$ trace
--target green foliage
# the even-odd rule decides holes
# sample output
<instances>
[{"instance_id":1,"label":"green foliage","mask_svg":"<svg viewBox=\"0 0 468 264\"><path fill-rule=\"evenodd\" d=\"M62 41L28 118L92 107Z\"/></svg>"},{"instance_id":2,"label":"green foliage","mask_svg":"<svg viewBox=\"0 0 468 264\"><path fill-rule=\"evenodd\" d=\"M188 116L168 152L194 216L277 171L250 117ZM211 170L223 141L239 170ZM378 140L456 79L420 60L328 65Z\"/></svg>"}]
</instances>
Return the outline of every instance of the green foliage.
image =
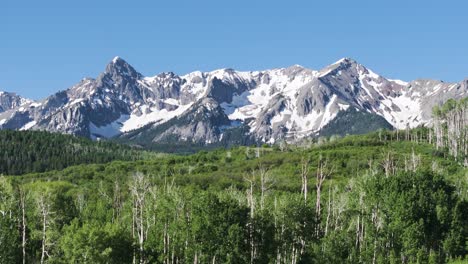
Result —
<instances>
[{"instance_id":1,"label":"green foliage","mask_svg":"<svg viewBox=\"0 0 468 264\"><path fill-rule=\"evenodd\" d=\"M442 106L435 106L433 109L433 116L438 117L442 117L451 111L455 109L457 109L466 108L468 104L468 97L466 97L459 100L451 99L447 100Z\"/></svg>"},{"instance_id":2,"label":"green foliage","mask_svg":"<svg viewBox=\"0 0 468 264\"><path fill-rule=\"evenodd\" d=\"M430 144L424 143L425 128L420 128L405 135L402 131L385 131L333 140L324 139L305 148L291 145L286 148L258 147L239 147L200 152L184 156L170 155L154 156L134 161L113 161L106 164L83 164L56 170L0 178L0 211L9 213L0 214L0 263L21 263L21 211L19 205L20 189L26 194L26 263L35 263L40 259L43 244L47 250L45 262L56 263L212 263L400 263L442 263L463 258L467 255L468 215L467 188L466 184L467 170L443 150L435 151ZM301 191L301 171L304 160L308 160L309 178L307 199ZM328 176L318 191L316 177L325 161ZM47 224L44 232L44 204L48 206ZM317 210L317 191L321 192L320 208ZM387 163L395 167L390 171L385 167Z\"/></svg>"},{"instance_id":3,"label":"green foliage","mask_svg":"<svg viewBox=\"0 0 468 264\"><path fill-rule=\"evenodd\" d=\"M0 263L18 263L19 261L20 250L18 241L19 235L17 224L15 217L18 213L17 208L15 201L13 186L4 177L0 177Z\"/></svg>"},{"instance_id":4,"label":"green foliage","mask_svg":"<svg viewBox=\"0 0 468 264\"><path fill-rule=\"evenodd\" d=\"M433 112L434 119L433 126L433 131L435 138L435 144L437 149L445 149L460 162L468 166L468 97L457 101L452 99L449 100L439 107L434 107Z\"/></svg>"},{"instance_id":5,"label":"green foliage","mask_svg":"<svg viewBox=\"0 0 468 264\"><path fill-rule=\"evenodd\" d=\"M51 133L39 131L18 131L2 130L0 133L0 174L12 175L16 175L33 172L42 172L52 170L61 170L71 165L97 163L106 163L115 160L136 160L144 158L149 154L142 151L133 150L129 147L108 142L102 141L94 142L88 139L55 133Z\"/></svg>"},{"instance_id":6,"label":"green foliage","mask_svg":"<svg viewBox=\"0 0 468 264\"><path fill-rule=\"evenodd\" d=\"M82 225L75 219L70 225L64 226L60 244L60 249L63 253L63 259L71 263L131 263L132 257L129 253L133 251L133 248L130 234L127 233L125 229L122 229L117 226L110 223L91 222L87 222Z\"/></svg>"}]
</instances>

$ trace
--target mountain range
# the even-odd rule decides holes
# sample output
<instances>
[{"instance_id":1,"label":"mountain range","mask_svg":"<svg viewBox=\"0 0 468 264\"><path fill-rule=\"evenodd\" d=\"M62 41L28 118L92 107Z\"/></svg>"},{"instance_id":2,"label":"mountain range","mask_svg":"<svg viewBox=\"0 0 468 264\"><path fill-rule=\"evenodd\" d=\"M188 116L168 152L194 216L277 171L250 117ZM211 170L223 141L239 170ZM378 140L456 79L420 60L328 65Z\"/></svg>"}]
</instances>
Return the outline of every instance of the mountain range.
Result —
<instances>
[{"instance_id":1,"label":"mountain range","mask_svg":"<svg viewBox=\"0 0 468 264\"><path fill-rule=\"evenodd\" d=\"M172 72L164 72L152 77L145 77L120 57L115 57L97 78L86 78L70 88L38 101L29 100L12 93L0 92L0 129L26 130L30 129L64 133L87 137L94 139L113 138L140 145L179 142L207 145L221 143L247 144L253 142L275 143L281 140L293 141L312 136L318 136L326 130L328 135L336 131L330 127L338 127L341 134L365 132L380 127L400 129L430 124L432 108L451 98L457 99L468 96L468 79L457 83L448 83L436 80L420 79L409 82L388 79L374 72L350 58L344 58L320 70L312 70L296 65L286 68L258 71L238 71L231 69L222 69L209 72L197 71L180 76Z\"/></svg>"}]
</instances>

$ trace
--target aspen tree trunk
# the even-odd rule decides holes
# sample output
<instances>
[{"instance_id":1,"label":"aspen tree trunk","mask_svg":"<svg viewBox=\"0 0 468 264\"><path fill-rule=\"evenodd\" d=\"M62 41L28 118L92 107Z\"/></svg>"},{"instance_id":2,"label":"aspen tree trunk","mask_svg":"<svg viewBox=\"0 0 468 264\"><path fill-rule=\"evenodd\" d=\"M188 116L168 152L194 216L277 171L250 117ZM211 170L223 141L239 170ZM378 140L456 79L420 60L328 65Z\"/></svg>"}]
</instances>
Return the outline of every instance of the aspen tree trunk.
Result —
<instances>
[{"instance_id":1,"label":"aspen tree trunk","mask_svg":"<svg viewBox=\"0 0 468 264\"><path fill-rule=\"evenodd\" d=\"M265 199L266 194L274 183L270 177L268 170L262 166L259 166L259 168L258 172L260 175L260 189L261 193L260 202L260 209L262 210L264 209L264 205ZM255 172L253 172L252 175L252 182L255 178Z\"/></svg>"},{"instance_id":2,"label":"aspen tree trunk","mask_svg":"<svg viewBox=\"0 0 468 264\"><path fill-rule=\"evenodd\" d=\"M119 184L118 181L115 181L114 186L113 208L113 222L119 219L120 217L121 210L122 206L121 189Z\"/></svg>"},{"instance_id":3,"label":"aspen tree trunk","mask_svg":"<svg viewBox=\"0 0 468 264\"><path fill-rule=\"evenodd\" d=\"M360 229L360 215L358 215L356 227L356 236L355 243L356 249L359 249L359 245Z\"/></svg>"},{"instance_id":4,"label":"aspen tree trunk","mask_svg":"<svg viewBox=\"0 0 468 264\"><path fill-rule=\"evenodd\" d=\"M25 204L26 194L25 194L23 189L21 187L20 192L20 204L22 215L21 225L22 241L21 245L22 247L22 263L25 264L26 262L26 227L27 229L26 223Z\"/></svg>"},{"instance_id":5,"label":"aspen tree trunk","mask_svg":"<svg viewBox=\"0 0 468 264\"><path fill-rule=\"evenodd\" d=\"M316 213L318 217L320 217L321 209L321 203L320 205L321 199L321 189L324 181L327 175L326 175L324 170L327 166L327 161L324 162L320 157L319 164L317 169L316 178Z\"/></svg>"},{"instance_id":6,"label":"aspen tree trunk","mask_svg":"<svg viewBox=\"0 0 468 264\"><path fill-rule=\"evenodd\" d=\"M274 204L274 228L275 232L274 233L276 237L278 233L278 219L277 213L278 215L277 206L277 198L275 195ZM276 263L278 264L280 263L281 255L280 251L280 247L281 246L277 245L276 252ZM277 237L278 241L279 240L281 239Z\"/></svg>"},{"instance_id":7,"label":"aspen tree trunk","mask_svg":"<svg viewBox=\"0 0 468 264\"><path fill-rule=\"evenodd\" d=\"M143 212L143 208L140 208L140 230L139 239L140 257L140 262L141 264L144 263L143 253L144 251L143 242L144 244L144 223ZM144 205L142 202L141 207L144 207Z\"/></svg>"},{"instance_id":8,"label":"aspen tree trunk","mask_svg":"<svg viewBox=\"0 0 468 264\"><path fill-rule=\"evenodd\" d=\"M330 176L332 172L332 170L328 168L328 159L324 160L320 157L316 175L316 216L318 221L316 232L317 237L319 236L320 230L321 208L321 191L323 183L324 182L326 178Z\"/></svg>"},{"instance_id":9,"label":"aspen tree trunk","mask_svg":"<svg viewBox=\"0 0 468 264\"><path fill-rule=\"evenodd\" d=\"M49 217L51 213L50 208L50 204L46 201L46 197L42 194L41 194L38 199L38 205L40 212L41 216L42 228L41 249L41 254L40 263L43 264L48 256L47 245L48 244L47 229L49 225L50 221Z\"/></svg>"},{"instance_id":10,"label":"aspen tree trunk","mask_svg":"<svg viewBox=\"0 0 468 264\"><path fill-rule=\"evenodd\" d=\"M146 197L150 187L149 183L145 177L142 173L134 173L132 181L130 185L130 190L133 197L134 203L133 217L136 230L134 230L137 235L138 239L139 249L139 264L145 263L144 252L145 233L144 230L146 229L144 221L145 219L145 213L144 215Z\"/></svg>"},{"instance_id":11,"label":"aspen tree trunk","mask_svg":"<svg viewBox=\"0 0 468 264\"><path fill-rule=\"evenodd\" d=\"M395 170L395 166L393 157L389 151L383 161L383 166L385 173L386 177L388 177L393 174L394 174Z\"/></svg>"},{"instance_id":12,"label":"aspen tree trunk","mask_svg":"<svg viewBox=\"0 0 468 264\"><path fill-rule=\"evenodd\" d=\"M301 193L303 194L304 198L304 203L307 203L308 185L309 164L309 160L304 158L302 158L301 167L301 176L302 184Z\"/></svg>"},{"instance_id":13,"label":"aspen tree trunk","mask_svg":"<svg viewBox=\"0 0 468 264\"><path fill-rule=\"evenodd\" d=\"M246 193L248 205L250 208L250 217L248 225L249 238L250 250L250 263L252 264L254 263L255 255L255 248L253 236L254 232L254 221L255 207L254 194L254 190L255 174L253 173L252 172L250 180L249 178L244 178L249 184L250 186Z\"/></svg>"},{"instance_id":14,"label":"aspen tree trunk","mask_svg":"<svg viewBox=\"0 0 468 264\"><path fill-rule=\"evenodd\" d=\"M420 157L415 154L414 149L413 147L412 152L412 171L415 172L416 172L417 168L419 167Z\"/></svg>"},{"instance_id":15,"label":"aspen tree trunk","mask_svg":"<svg viewBox=\"0 0 468 264\"><path fill-rule=\"evenodd\" d=\"M329 187L329 191L328 204L327 213L325 229L325 236L327 235L328 231L330 218L331 212L331 187Z\"/></svg>"},{"instance_id":16,"label":"aspen tree trunk","mask_svg":"<svg viewBox=\"0 0 468 264\"><path fill-rule=\"evenodd\" d=\"M41 258L41 264L43 264L45 259L46 251L46 233L47 219L45 214L43 214L43 222L42 235Z\"/></svg>"},{"instance_id":17,"label":"aspen tree trunk","mask_svg":"<svg viewBox=\"0 0 468 264\"><path fill-rule=\"evenodd\" d=\"M132 216L132 240L135 240L135 227L136 223L135 216L135 209L136 211L135 201L133 201ZM136 252L134 247L133 250L133 258L132 263L135 264L136 264Z\"/></svg>"}]
</instances>

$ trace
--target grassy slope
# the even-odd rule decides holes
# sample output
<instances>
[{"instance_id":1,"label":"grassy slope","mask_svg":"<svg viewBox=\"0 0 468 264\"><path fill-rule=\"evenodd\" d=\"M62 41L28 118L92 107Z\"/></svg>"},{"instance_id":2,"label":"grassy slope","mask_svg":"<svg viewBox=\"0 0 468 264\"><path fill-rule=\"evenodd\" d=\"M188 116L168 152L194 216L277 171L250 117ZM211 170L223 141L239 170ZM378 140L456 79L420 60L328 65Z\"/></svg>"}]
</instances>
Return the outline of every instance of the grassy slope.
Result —
<instances>
[{"instance_id":1,"label":"grassy slope","mask_svg":"<svg viewBox=\"0 0 468 264\"><path fill-rule=\"evenodd\" d=\"M80 185L92 185L99 181L112 182L116 180L123 181L133 172L138 171L151 175L157 181L173 181L179 185L193 184L203 189L210 188L222 189L232 186L243 188L245 184L244 177L260 166L267 168L275 181L274 189L296 192L300 190L299 168L302 157L310 157L311 171L311 184L313 184L314 173L320 156L329 159L329 167L333 169L332 180L325 183L343 186L349 179L367 172L371 166L378 170L382 170L382 161L390 151L398 167L404 167L405 159L409 159L413 152L421 157L421 166L428 170L432 169L434 162L437 164L438 170L456 183L467 177L467 170L441 152L435 151L431 145L401 141L397 142L393 141L381 142L375 135L349 136L340 140L320 145L315 145L309 149L295 148L283 152L276 148L259 148L260 158L256 157L257 148L237 147L229 150L221 149L210 151L202 151L196 154L186 156L164 155L145 160L133 161L116 161L105 164L83 165L73 166L60 171L53 171L23 175L23 180L64 180Z\"/></svg>"}]
</instances>

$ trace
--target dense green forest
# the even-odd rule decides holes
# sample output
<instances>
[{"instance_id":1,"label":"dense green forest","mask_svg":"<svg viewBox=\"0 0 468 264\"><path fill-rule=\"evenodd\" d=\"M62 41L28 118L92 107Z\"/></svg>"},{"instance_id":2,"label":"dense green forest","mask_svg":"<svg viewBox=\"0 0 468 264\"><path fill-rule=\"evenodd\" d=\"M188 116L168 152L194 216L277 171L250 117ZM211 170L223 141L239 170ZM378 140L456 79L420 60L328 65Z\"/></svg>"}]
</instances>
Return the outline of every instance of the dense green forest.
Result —
<instances>
[{"instance_id":1,"label":"dense green forest","mask_svg":"<svg viewBox=\"0 0 468 264\"><path fill-rule=\"evenodd\" d=\"M467 170L444 149L436 150L423 136L425 129L411 131L379 132L362 136L350 136L340 139L324 139L306 146L240 147L227 150L203 151L193 155L181 156L170 155L135 161L115 161L107 164L79 165L60 170L2 178L0 186L1 263L21 263L24 255L25 263L130 263L381 263L442 263L466 256L468 231Z\"/></svg>"},{"instance_id":2,"label":"dense green forest","mask_svg":"<svg viewBox=\"0 0 468 264\"><path fill-rule=\"evenodd\" d=\"M440 113L438 128L388 131L382 130L366 135L309 139L292 146L284 143L274 146L225 148L188 155L156 155L143 152L144 158L133 160L114 160L108 163L94 164L83 163L62 169L0 177L0 263L277 263L462 263L468 259L468 174L464 140L454 141L453 135L463 133L459 125L453 127L452 111L462 112L459 102ZM44 134L44 145L53 144Z\"/></svg>"},{"instance_id":3,"label":"dense green forest","mask_svg":"<svg viewBox=\"0 0 468 264\"><path fill-rule=\"evenodd\" d=\"M151 155L147 152L138 150L134 150L127 146L103 141L95 142L85 138L81 138L57 133L51 133L40 131L20 131L0 130L0 174L16 175L33 172L42 172L50 170L60 170L71 165L97 163L106 163L115 160L136 160L145 158Z\"/></svg>"}]
</instances>

